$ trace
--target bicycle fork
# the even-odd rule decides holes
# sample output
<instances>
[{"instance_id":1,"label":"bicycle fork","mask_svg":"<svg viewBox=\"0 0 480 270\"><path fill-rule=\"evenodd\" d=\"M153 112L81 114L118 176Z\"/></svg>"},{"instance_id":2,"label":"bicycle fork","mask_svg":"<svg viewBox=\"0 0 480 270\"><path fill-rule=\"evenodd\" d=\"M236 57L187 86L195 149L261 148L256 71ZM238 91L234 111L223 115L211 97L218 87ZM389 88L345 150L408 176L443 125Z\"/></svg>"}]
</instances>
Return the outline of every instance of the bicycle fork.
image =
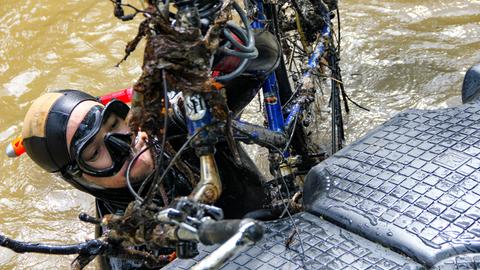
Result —
<instances>
[{"instance_id":1,"label":"bicycle fork","mask_svg":"<svg viewBox=\"0 0 480 270\"><path fill-rule=\"evenodd\" d=\"M197 93L185 93L185 107L189 136L196 136L193 139L191 144L200 160L200 181L190 195L192 199L198 202L210 204L215 202L220 197L222 189L222 185L216 163L214 158L215 148L215 144L217 140L215 132L211 132L208 127L212 122L212 116L203 97Z\"/></svg>"}]
</instances>

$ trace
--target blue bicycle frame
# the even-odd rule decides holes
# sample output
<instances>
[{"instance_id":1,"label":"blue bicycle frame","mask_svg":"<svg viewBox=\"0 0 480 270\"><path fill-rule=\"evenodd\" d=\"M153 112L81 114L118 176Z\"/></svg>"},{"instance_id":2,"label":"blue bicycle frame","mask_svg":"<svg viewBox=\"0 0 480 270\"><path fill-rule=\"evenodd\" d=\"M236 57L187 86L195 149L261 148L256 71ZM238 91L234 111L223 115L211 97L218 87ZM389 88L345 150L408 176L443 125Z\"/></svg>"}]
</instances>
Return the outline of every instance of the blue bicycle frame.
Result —
<instances>
[{"instance_id":1,"label":"blue bicycle frame","mask_svg":"<svg viewBox=\"0 0 480 270\"><path fill-rule=\"evenodd\" d=\"M262 89L264 97L264 103L269 130L283 134L289 129L295 120L305 109L303 105L306 99L299 99L284 113L289 115L284 119L284 114L280 100L278 83L275 73L271 73L263 84ZM321 37L314 51L310 57L308 63L307 68L299 82L302 86L304 81L311 77L313 70L318 67L319 62L326 49L326 44L332 36L331 28L329 24L325 24L323 28ZM196 108L192 108L195 112L200 108L203 113L197 114L195 118L187 117L187 125L189 128L189 135L191 136L199 129L211 123L212 117L208 108L200 106ZM266 18L264 10L264 4L262 0L256 0L257 18L251 23L252 29L264 29ZM205 104L202 97L197 96L198 104ZM283 155L288 156L288 152Z\"/></svg>"},{"instance_id":2,"label":"blue bicycle frame","mask_svg":"<svg viewBox=\"0 0 480 270\"><path fill-rule=\"evenodd\" d=\"M267 114L268 128L273 131L284 132L303 111L304 109L302 104L305 100L299 100L292 106L286 119L284 117L282 110L282 104L280 104L279 89L275 73L272 73L267 79L262 88L264 97L264 103L266 114ZM317 67L322 56L326 50L325 43L333 36L329 24L325 24L322 30L321 38L309 59L307 67L308 68L301 78L300 85L308 78L311 77L312 71ZM264 29L266 17L264 11L264 4L262 0L257 0L256 5L258 13L256 19L252 24L252 28L257 29Z\"/></svg>"},{"instance_id":3,"label":"blue bicycle frame","mask_svg":"<svg viewBox=\"0 0 480 270\"><path fill-rule=\"evenodd\" d=\"M267 116L268 128L273 131L280 132L285 132L285 126L280 100L278 84L276 76L274 72L272 72L263 84L262 88L264 99L265 108ZM264 22L266 19L263 6L263 1L260 0L256 2L258 12L256 20L252 22L252 29L264 29L265 25Z\"/></svg>"}]
</instances>

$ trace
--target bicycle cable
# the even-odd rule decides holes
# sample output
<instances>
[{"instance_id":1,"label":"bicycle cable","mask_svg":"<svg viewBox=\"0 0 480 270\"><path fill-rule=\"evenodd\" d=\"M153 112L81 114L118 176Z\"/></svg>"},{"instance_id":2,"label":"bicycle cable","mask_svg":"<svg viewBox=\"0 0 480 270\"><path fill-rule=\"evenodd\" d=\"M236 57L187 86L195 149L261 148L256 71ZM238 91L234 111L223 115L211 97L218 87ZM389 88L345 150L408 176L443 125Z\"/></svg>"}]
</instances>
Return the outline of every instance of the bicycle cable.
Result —
<instances>
[{"instance_id":1,"label":"bicycle cable","mask_svg":"<svg viewBox=\"0 0 480 270\"><path fill-rule=\"evenodd\" d=\"M304 258L305 254L305 250L303 241L301 237L300 236L300 231L288 208L288 206L285 202L285 198L283 196L281 190L279 193L280 199L289 218L296 234L297 234L301 249L302 253L301 256L302 262L302 266L306 269L305 259ZM273 145L266 143L268 145L274 150L279 153L282 158L283 163L284 162L286 161L283 155L283 153L280 149ZM277 170L275 170L275 174L280 174L280 178L281 178L283 183L285 186L288 195L290 192L283 175ZM278 180L277 176L274 176L278 185ZM289 198L288 201L290 200Z\"/></svg>"},{"instance_id":2,"label":"bicycle cable","mask_svg":"<svg viewBox=\"0 0 480 270\"><path fill-rule=\"evenodd\" d=\"M142 202L143 202L143 198L141 198L139 194L134 190L131 184L131 180L130 173L133 166L133 165L140 156L156 144L152 144L147 147L143 149L132 158L132 159L129 163L126 172L126 181L127 187L132 195L134 196L137 201ZM150 173L141 185L143 186L146 181L150 178L153 173L152 171L151 175ZM140 190L139 193L141 193Z\"/></svg>"},{"instance_id":3,"label":"bicycle cable","mask_svg":"<svg viewBox=\"0 0 480 270\"><path fill-rule=\"evenodd\" d=\"M163 181L166 175L172 167L181 154L186 150L192 140L197 136L206 128L216 123L212 123L211 125L204 126L200 128L197 129L191 137L187 139L187 140L181 147L173 157L165 169L160 177L160 178L155 179L155 183L151 186L145 197L144 204L146 199L151 199L151 197L154 192L159 186Z\"/></svg>"},{"instance_id":4,"label":"bicycle cable","mask_svg":"<svg viewBox=\"0 0 480 270\"><path fill-rule=\"evenodd\" d=\"M164 152L166 140L166 136L168 127L168 115L169 105L168 88L166 79L165 70L162 69L161 74L162 72L162 82L164 106L164 124L162 132L162 139L160 147L160 153L159 155L155 157L157 170L155 172L154 179L157 179L159 177L160 169L163 166Z\"/></svg>"}]
</instances>

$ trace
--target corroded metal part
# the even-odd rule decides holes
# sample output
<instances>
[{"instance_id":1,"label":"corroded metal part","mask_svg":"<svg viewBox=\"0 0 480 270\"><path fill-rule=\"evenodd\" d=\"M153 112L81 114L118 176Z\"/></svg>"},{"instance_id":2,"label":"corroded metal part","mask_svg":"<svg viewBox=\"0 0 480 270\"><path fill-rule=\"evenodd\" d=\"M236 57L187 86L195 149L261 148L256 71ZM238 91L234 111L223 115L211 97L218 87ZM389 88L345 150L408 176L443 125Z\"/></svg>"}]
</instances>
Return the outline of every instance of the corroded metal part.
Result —
<instances>
[{"instance_id":1,"label":"corroded metal part","mask_svg":"<svg viewBox=\"0 0 480 270\"><path fill-rule=\"evenodd\" d=\"M222 189L222 185L213 154L205 155L200 157L200 163L201 179L192 193L191 196L192 199L198 202L205 203L213 203L220 197Z\"/></svg>"}]
</instances>

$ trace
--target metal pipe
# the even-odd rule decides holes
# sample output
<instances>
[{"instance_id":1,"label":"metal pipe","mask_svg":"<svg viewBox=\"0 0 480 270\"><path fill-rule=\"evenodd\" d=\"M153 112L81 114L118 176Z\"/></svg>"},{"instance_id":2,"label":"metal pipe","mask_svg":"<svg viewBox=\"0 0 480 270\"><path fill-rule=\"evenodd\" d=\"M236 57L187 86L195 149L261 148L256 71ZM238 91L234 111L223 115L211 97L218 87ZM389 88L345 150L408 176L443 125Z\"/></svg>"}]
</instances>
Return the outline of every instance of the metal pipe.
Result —
<instances>
[{"instance_id":1,"label":"metal pipe","mask_svg":"<svg viewBox=\"0 0 480 270\"><path fill-rule=\"evenodd\" d=\"M226 242L202 260L199 263L192 267L192 270L197 270L218 269L229 259L233 257L244 250L249 246L251 246L260 241L263 236L263 227L258 223L254 221L250 220L245 220L246 222L242 224L238 232L234 235Z\"/></svg>"},{"instance_id":2,"label":"metal pipe","mask_svg":"<svg viewBox=\"0 0 480 270\"><path fill-rule=\"evenodd\" d=\"M208 204L216 202L220 196L222 191L222 185L218 171L215 161L213 153L200 156L200 174L201 178L199 182L196 187L191 194L190 197L195 201Z\"/></svg>"}]
</instances>

